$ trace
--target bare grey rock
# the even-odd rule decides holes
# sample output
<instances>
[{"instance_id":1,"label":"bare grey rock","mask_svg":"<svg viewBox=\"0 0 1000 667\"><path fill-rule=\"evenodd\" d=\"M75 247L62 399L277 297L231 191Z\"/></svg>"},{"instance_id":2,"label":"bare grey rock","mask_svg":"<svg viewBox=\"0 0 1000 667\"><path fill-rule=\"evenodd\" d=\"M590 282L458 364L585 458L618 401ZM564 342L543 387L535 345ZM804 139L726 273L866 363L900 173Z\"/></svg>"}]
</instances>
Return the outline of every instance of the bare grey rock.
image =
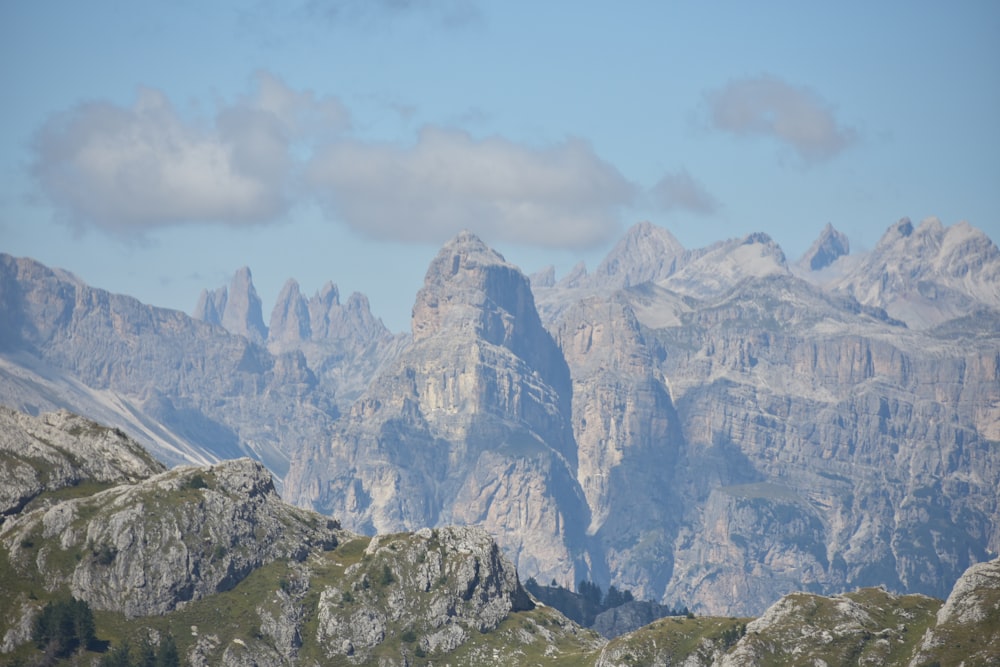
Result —
<instances>
[{"instance_id":1,"label":"bare grey rock","mask_svg":"<svg viewBox=\"0 0 1000 667\"><path fill-rule=\"evenodd\" d=\"M968 664L990 664L1000 659L1000 558L973 565L959 578L944 604L937 612L935 624L927 630L914 657L909 664L913 667L931 663L942 655L952 657L957 643L962 642L966 650Z\"/></svg>"},{"instance_id":2,"label":"bare grey rock","mask_svg":"<svg viewBox=\"0 0 1000 667\"><path fill-rule=\"evenodd\" d=\"M261 301L252 282L252 276L249 267L242 267L234 275L229 287L221 320L221 325L233 334L244 336L254 343L261 344L266 341L268 333L263 321Z\"/></svg>"},{"instance_id":3,"label":"bare grey rock","mask_svg":"<svg viewBox=\"0 0 1000 667\"><path fill-rule=\"evenodd\" d=\"M133 483L163 471L163 467L135 442L120 431L102 426L77 415L64 411L34 417L0 406L0 480L0 519L20 511L31 501L45 491L52 491L90 481L107 484Z\"/></svg>"},{"instance_id":4,"label":"bare grey rock","mask_svg":"<svg viewBox=\"0 0 1000 667\"><path fill-rule=\"evenodd\" d=\"M820 235L800 259L797 264L809 271L819 271L828 267L841 257L848 255L850 251L850 244L847 236L834 228L831 223L827 223Z\"/></svg>"},{"instance_id":5,"label":"bare grey rock","mask_svg":"<svg viewBox=\"0 0 1000 667\"><path fill-rule=\"evenodd\" d=\"M30 260L0 255L0 318L4 332L0 340L0 402L32 413L82 405L100 412L102 422L118 426L168 463L206 463L248 455L262 461L280 477L286 471L290 447L300 439L315 439L338 415L327 392L283 392L288 365L278 363L268 351L246 339L174 311L145 305L132 298L93 289Z\"/></svg>"},{"instance_id":6,"label":"bare grey rock","mask_svg":"<svg viewBox=\"0 0 1000 667\"><path fill-rule=\"evenodd\" d=\"M453 651L472 636L495 630L512 612L530 610L534 605L520 583L515 570L489 535L483 530L469 527L446 527L412 534L399 534L373 537L366 549L364 561L347 569L341 588L327 588L321 593L318 611L317 640L324 646L328 657L342 656L357 664L367 664L373 649L383 642L391 628L405 626L412 633L410 641L438 654Z\"/></svg>"},{"instance_id":7,"label":"bare grey rock","mask_svg":"<svg viewBox=\"0 0 1000 667\"><path fill-rule=\"evenodd\" d=\"M642 222L631 227L595 270L588 278L589 286L603 289L610 288L614 289L638 285L649 282L656 282L670 277L690 258L680 243L667 229L653 225L648 222Z\"/></svg>"},{"instance_id":8,"label":"bare grey rock","mask_svg":"<svg viewBox=\"0 0 1000 667\"><path fill-rule=\"evenodd\" d=\"M937 218L928 218L915 228L910 219L904 218L888 229L874 249L847 274L830 285L851 295L861 303L885 309L892 317L906 322L911 328L926 329L979 310L1000 311L1000 249L981 231L964 222L945 228Z\"/></svg>"},{"instance_id":9,"label":"bare grey rock","mask_svg":"<svg viewBox=\"0 0 1000 667\"><path fill-rule=\"evenodd\" d=\"M571 387L568 370L554 340L542 326L525 276L471 234L463 233L446 245L432 263L413 310L413 342L394 362L384 367L363 396L352 405L329 442L303 448L292 464L285 486L294 502L338 515L352 530L388 532L461 522L486 526L520 566L528 562L547 574L572 579L582 547L582 524L586 509L575 482L576 450L569 421Z\"/></svg>"},{"instance_id":10,"label":"bare grey rock","mask_svg":"<svg viewBox=\"0 0 1000 667\"><path fill-rule=\"evenodd\" d=\"M209 468L181 467L133 484L120 485L87 497L65 501L46 509L36 510L4 524L0 537L14 568L39 568L51 590L64 585L94 608L120 612L130 617L164 614L188 601L231 588L254 569L277 558L303 560L312 548L332 548L337 540L317 515L284 504L277 495L269 473L258 463L242 458ZM33 559L36 539L46 541Z\"/></svg>"},{"instance_id":11,"label":"bare grey rock","mask_svg":"<svg viewBox=\"0 0 1000 667\"><path fill-rule=\"evenodd\" d=\"M297 282L293 279L289 279L285 284L280 292L272 311L268 331L268 346L290 347L307 340L311 339L311 323L307 303L301 293Z\"/></svg>"}]
</instances>

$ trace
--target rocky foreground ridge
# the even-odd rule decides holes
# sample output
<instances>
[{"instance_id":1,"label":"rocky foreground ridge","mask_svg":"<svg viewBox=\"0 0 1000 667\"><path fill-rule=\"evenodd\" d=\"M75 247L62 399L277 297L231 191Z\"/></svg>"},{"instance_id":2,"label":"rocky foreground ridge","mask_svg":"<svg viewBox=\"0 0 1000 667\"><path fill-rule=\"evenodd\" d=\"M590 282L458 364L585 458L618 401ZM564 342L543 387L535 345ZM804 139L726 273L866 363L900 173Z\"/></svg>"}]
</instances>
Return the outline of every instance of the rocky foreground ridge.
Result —
<instances>
[{"instance_id":1,"label":"rocky foreground ridge","mask_svg":"<svg viewBox=\"0 0 1000 667\"><path fill-rule=\"evenodd\" d=\"M158 465L135 466L138 445L101 426L64 413L34 417L0 410L0 427L9 436L0 441L0 460L18 462L0 469L0 485L24 476L25 465L43 479L59 453L69 464L20 509L9 513L0 529L0 658L4 664L53 664L58 654L36 632L44 609L72 598L93 612L92 641L63 655L66 664L100 664L125 646L176 644L181 664L243 666L357 664L402 665L670 665L863 664L898 665L953 664L988 665L1000 657L1000 559L974 566L961 577L946 602L918 595L898 596L877 588L831 597L802 593L786 596L759 618L669 617L609 642L535 601L522 587L515 570L486 532L476 528L438 528L369 538L342 530L328 517L287 505L279 498L264 467L247 459L163 471Z\"/></svg>"},{"instance_id":2,"label":"rocky foreground ridge","mask_svg":"<svg viewBox=\"0 0 1000 667\"><path fill-rule=\"evenodd\" d=\"M433 260L415 303L411 334L389 334L357 294L343 302L332 283L307 299L293 281L286 285L266 327L248 270L239 272L229 287L205 293L195 319L88 287L68 274L29 261L0 255L0 400L32 414L66 406L134 436L166 463L209 465L248 455L274 472L276 488L296 504L329 514L357 533L410 531L464 524L484 526L523 575L573 588L581 578L635 592L636 597L705 614L757 615L790 591L830 594L871 586L944 598L967 567L994 558L1000 546L1000 250L972 226L903 220L889 227L874 251L854 256L844 236L829 226L802 260L790 264L775 240L761 233L687 250L666 230L645 222L632 228L592 274L582 266L558 281L550 270L530 278L471 234L458 235Z\"/></svg>"}]
</instances>

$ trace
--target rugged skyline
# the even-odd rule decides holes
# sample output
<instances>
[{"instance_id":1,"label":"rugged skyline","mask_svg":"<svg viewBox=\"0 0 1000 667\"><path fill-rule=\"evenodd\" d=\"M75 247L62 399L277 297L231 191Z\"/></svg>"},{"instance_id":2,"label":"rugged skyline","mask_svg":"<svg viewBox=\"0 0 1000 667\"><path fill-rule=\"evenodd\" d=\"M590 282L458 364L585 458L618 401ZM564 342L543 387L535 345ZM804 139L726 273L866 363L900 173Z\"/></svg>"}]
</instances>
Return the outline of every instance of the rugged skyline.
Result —
<instances>
[{"instance_id":1,"label":"rugged skyline","mask_svg":"<svg viewBox=\"0 0 1000 667\"><path fill-rule=\"evenodd\" d=\"M308 295L334 279L346 294L361 290L391 332L407 331L410 306L426 266L447 239L468 228L529 274L553 263L560 278L582 259L592 270L625 228L644 219L665 226L689 249L766 229L790 256L799 257L827 221L848 235L858 250L871 249L890 220L936 216L949 226L963 220L997 238L1000 212L994 186L1000 179L999 8L993 3L843 3L827 6L778 1L767 12L735 2L713 7L642 2L621 6L570 3L487 3L474 0L267 2L219 2L208 8L188 3L6 3L0 10L0 85L9 99L0 133L0 237L4 251L74 271L88 284L189 313L202 287L225 284L238 267L249 265L267 312L291 275Z\"/></svg>"},{"instance_id":2,"label":"rugged skyline","mask_svg":"<svg viewBox=\"0 0 1000 667\"><path fill-rule=\"evenodd\" d=\"M942 596L963 568L1000 551L998 519L1000 360L1000 249L974 226L901 220L887 228L874 252L843 255L847 242L828 226L806 256L792 263L771 237L762 232L687 250L666 229L643 223L630 229L593 273L577 272L557 282L549 271L530 278L479 238L463 231L438 250L415 300L411 334L392 334L372 317L361 294L342 302L333 284L308 299L289 281L265 328L249 270L239 270L228 287L204 291L202 320L98 290L29 259L0 256L0 385L4 402L30 412L65 406L131 432L169 461L210 462L247 455L267 463L289 501L333 515L353 530L387 532L458 523L486 526L522 573L571 584L586 577L668 603L723 614L759 613L780 594L800 589L829 593L867 584Z\"/></svg>"}]
</instances>

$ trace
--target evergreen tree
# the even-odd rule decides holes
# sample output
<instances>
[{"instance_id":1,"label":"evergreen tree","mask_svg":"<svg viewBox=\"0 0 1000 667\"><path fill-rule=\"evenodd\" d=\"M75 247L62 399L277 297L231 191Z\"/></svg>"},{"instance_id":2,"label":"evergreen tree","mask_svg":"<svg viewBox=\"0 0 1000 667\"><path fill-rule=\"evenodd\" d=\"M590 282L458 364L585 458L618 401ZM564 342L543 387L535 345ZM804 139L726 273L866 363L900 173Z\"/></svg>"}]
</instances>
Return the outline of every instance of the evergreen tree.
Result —
<instances>
[{"instance_id":1,"label":"evergreen tree","mask_svg":"<svg viewBox=\"0 0 1000 667\"><path fill-rule=\"evenodd\" d=\"M131 647L128 641L124 640L120 645L107 652L99 663L99 667L131 667L130 660Z\"/></svg>"},{"instance_id":2,"label":"evergreen tree","mask_svg":"<svg viewBox=\"0 0 1000 667\"><path fill-rule=\"evenodd\" d=\"M156 655L154 667L180 667L180 657L174 639L172 635L166 635L160 642Z\"/></svg>"},{"instance_id":3,"label":"evergreen tree","mask_svg":"<svg viewBox=\"0 0 1000 667\"><path fill-rule=\"evenodd\" d=\"M153 647L147 638L143 638L134 651L134 667L155 667L156 655Z\"/></svg>"},{"instance_id":4,"label":"evergreen tree","mask_svg":"<svg viewBox=\"0 0 1000 667\"><path fill-rule=\"evenodd\" d=\"M93 615L87 602L72 598L47 603L34 622L32 629L32 639L38 648L53 656L60 658L68 657L82 645L89 646L94 642L95 634Z\"/></svg>"},{"instance_id":5,"label":"evergreen tree","mask_svg":"<svg viewBox=\"0 0 1000 667\"><path fill-rule=\"evenodd\" d=\"M596 606L600 607L603 596L603 592L601 589L600 585L586 580L581 580L577 591L583 598Z\"/></svg>"}]
</instances>

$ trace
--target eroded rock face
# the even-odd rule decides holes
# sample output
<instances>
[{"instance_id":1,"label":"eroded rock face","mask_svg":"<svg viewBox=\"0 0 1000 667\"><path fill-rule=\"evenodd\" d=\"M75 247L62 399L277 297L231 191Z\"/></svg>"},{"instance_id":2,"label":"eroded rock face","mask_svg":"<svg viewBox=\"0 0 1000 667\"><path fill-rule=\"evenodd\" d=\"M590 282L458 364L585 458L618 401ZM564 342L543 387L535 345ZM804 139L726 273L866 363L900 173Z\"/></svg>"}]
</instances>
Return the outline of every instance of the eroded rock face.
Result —
<instances>
[{"instance_id":1,"label":"eroded rock face","mask_svg":"<svg viewBox=\"0 0 1000 667\"><path fill-rule=\"evenodd\" d=\"M998 339L987 318L965 319L930 332L913 331L881 309L795 279L773 242L760 234L688 254L682 266L656 284L635 285L614 295L557 285L538 289L546 321L562 347L574 378L573 425L580 452L579 478L613 583L674 605L689 605L700 613L758 614L776 594L800 590L832 592L871 584L943 597L965 568L1000 548L1000 520L994 487L1000 484L998 438L1000 377L997 373ZM636 506L633 516L655 516L655 520L603 519L617 493L622 507ZM637 464L618 480L607 472L622 469L631 452ZM618 544L597 525L615 526ZM968 277L971 294L977 294L980 277ZM643 276L642 269L622 266L618 271Z\"/></svg>"},{"instance_id":2,"label":"eroded rock face","mask_svg":"<svg viewBox=\"0 0 1000 667\"><path fill-rule=\"evenodd\" d=\"M553 339L541 325L526 277L472 234L464 233L445 246L431 265L413 310L413 344L377 377L340 423L330 443L304 448L293 462L286 484L293 501L342 516L346 526L359 530L388 532L464 521L478 523L494 534L519 565L522 557L543 572L572 581L582 550L586 508L575 480L576 449L569 420L571 388L568 369Z\"/></svg>"},{"instance_id":3,"label":"eroded rock face","mask_svg":"<svg viewBox=\"0 0 1000 667\"><path fill-rule=\"evenodd\" d=\"M654 339L646 338L630 305L621 295L588 297L564 311L554 328L555 335L573 371L573 424L578 453L577 477L588 503L591 519L587 532L598 538L606 566L614 581L641 596L659 597L669 579L671 546L677 526L675 514L667 509L679 503L670 485L663 483L673 475L682 441L681 426L664 379L656 367L662 351ZM662 560L658 569L648 568L651 555Z\"/></svg>"},{"instance_id":4,"label":"eroded rock face","mask_svg":"<svg viewBox=\"0 0 1000 667\"><path fill-rule=\"evenodd\" d=\"M0 487L0 518L16 513L44 491L52 491L89 481L107 484L118 484L135 482L163 471L163 467L135 442L117 430L101 426L80 416L64 411L34 417L0 406Z\"/></svg>"},{"instance_id":5,"label":"eroded rock face","mask_svg":"<svg viewBox=\"0 0 1000 667\"><path fill-rule=\"evenodd\" d=\"M531 610L535 605L519 583L516 571L485 530L467 527L448 527L409 534L377 536L367 545L363 562L348 567L340 586L326 588L321 594L318 611L317 641L324 646L328 657L344 656L356 663L363 663L372 650L384 641L390 628L406 625L412 634L410 640L427 652L446 653L455 650L475 633L485 633L496 629L511 612Z\"/></svg>"},{"instance_id":6,"label":"eroded rock face","mask_svg":"<svg viewBox=\"0 0 1000 667\"><path fill-rule=\"evenodd\" d=\"M906 322L910 328L926 329L984 309L1000 310L1000 250L984 233L963 222L946 228L937 218L928 218L916 227L907 217L888 229L874 249L850 273L835 281L832 286L854 296L861 303L885 309L892 317Z\"/></svg>"},{"instance_id":7,"label":"eroded rock face","mask_svg":"<svg viewBox=\"0 0 1000 667\"><path fill-rule=\"evenodd\" d=\"M850 251L850 245L848 237L841 232L833 228L832 224L827 223L821 234L800 259L798 265L809 271L819 271L825 269L841 257L848 255Z\"/></svg>"},{"instance_id":8,"label":"eroded rock face","mask_svg":"<svg viewBox=\"0 0 1000 667\"><path fill-rule=\"evenodd\" d=\"M120 612L130 617L164 614L181 604L232 587L257 567L278 558L302 560L312 548L333 548L337 539L319 516L287 505L277 496L269 473L261 464L242 458L208 468L182 467L136 483L120 485L99 493L31 512L5 525L0 537L15 569L39 569L51 591L67 586L74 596L89 603L94 608Z\"/></svg>"}]
</instances>

